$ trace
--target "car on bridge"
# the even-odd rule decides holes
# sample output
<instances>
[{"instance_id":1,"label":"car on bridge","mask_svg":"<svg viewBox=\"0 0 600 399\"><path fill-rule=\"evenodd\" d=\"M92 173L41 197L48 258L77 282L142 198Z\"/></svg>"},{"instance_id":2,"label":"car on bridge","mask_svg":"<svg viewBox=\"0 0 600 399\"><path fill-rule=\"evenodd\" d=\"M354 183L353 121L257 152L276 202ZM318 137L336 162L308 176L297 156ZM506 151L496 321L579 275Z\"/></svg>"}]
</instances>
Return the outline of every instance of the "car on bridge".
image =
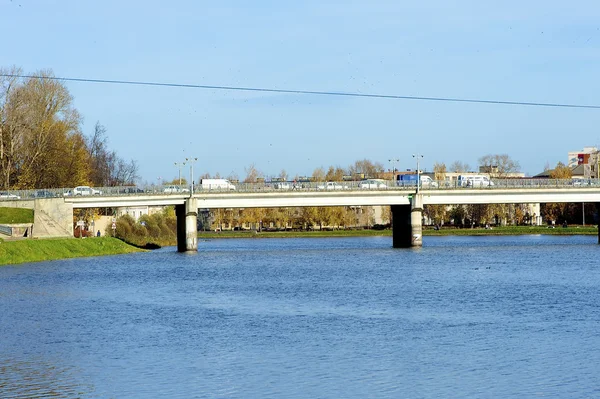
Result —
<instances>
[{"instance_id":1,"label":"car on bridge","mask_svg":"<svg viewBox=\"0 0 600 399\"><path fill-rule=\"evenodd\" d=\"M73 189L74 190L69 190L62 195L67 196L82 196L97 195L101 195L103 191L97 190L89 186L78 186Z\"/></svg>"},{"instance_id":2,"label":"car on bridge","mask_svg":"<svg viewBox=\"0 0 600 399\"><path fill-rule=\"evenodd\" d=\"M289 190L293 188L292 183L288 182L277 182L273 184L273 188L276 189L285 190Z\"/></svg>"},{"instance_id":3,"label":"car on bridge","mask_svg":"<svg viewBox=\"0 0 600 399\"><path fill-rule=\"evenodd\" d=\"M168 185L164 187L163 192L164 193L170 194L183 193L189 193L190 191L189 189L180 187L181 186L175 185Z\"/></svg>"},{"instance_id":4,"label":"car on bridge","mask_svg":"<svg viewBox=\"0 0 600 399\"><path fill-rule=\"evenodd\" d=\"M46 190L35 190L31 195L31 197L36 198L50 198L57 197L60 195L55 192L50 191Z\"/></svg>"},{"instance_id":5,"label":"car on bridge","mask_svg":"<svg viewBox=\"0 0 600 399\"><path fill-rule=\"evenodd\" d=\"M387 189L388 187L383 179L365 179L367 180L360 181L358 185L359 188L366 189Z\"/></svg>"},{"instance_id":6,"label":"car on bridge","mask_svg":"<svg viewBox=\"0 0 600 399\"><path fill-rule=\"evenodd\" d=\"M325 184L321 184L317 185L317 189L322 190L341 190L350 188L346 185L343 185L337 182L326 182Z\"/></svg>"},{"instance_id":7,"label":"car on bridge","mask_svg":"<svg viewBox=\"0 0 600 399\"><path fill-rule=\"evenodd\" d=\"M127 186L120 189L118 190L119 194L139 194L144 193L144 190L138 187L134 186Z\"/></svg>"},{"instance_id":8,"label":"car on bridge","mask_svg":"<svg viewBox=\"0 0 600 399\"><path fill-rule=\"evenodd\" d=\"M10 199L15 200L21 199L21 197L17 195L11 193L5 192L0 192L0 200Z\"/></svg>"}]
</instances>

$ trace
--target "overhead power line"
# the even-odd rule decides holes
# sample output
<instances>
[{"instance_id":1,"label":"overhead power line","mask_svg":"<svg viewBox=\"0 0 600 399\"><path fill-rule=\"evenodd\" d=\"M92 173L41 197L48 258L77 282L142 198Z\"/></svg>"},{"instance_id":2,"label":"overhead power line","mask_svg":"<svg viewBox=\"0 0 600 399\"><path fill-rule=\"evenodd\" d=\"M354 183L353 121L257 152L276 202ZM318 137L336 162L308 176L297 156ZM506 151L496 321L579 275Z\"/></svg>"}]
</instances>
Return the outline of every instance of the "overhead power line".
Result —
<instances>
[{"instance_id":1,"label":"overhead power line","mask_svg":"<svg viewBox=\"0 0 600 399\"><path fill-rule=\"evenodd\" d=\"M170 87L203 89L216 90L256 92L312 95L354 97L365 98L391 99L425 101L453 102L507 105L571 108L600 109L600 105L571 104L561 103L548 103L517 101L507 101L463 98L412 96L346 92L282 89L268 88L212 85L190 84L154 82L114 80L83 78L57 77L44 77L32 75L0 74L0 76L6 77L25 78L39 78L63 81L91 83L130 85Z\"/></svg>"}]
</instances>

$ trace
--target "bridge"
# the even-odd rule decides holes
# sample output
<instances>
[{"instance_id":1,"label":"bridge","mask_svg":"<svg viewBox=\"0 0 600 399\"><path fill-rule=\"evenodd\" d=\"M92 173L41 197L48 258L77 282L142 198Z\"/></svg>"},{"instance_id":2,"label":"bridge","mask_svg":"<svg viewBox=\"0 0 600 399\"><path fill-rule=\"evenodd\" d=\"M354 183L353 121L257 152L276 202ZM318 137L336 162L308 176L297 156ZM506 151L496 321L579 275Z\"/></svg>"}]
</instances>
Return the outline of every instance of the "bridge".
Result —
<instances>
[{"instance_id":1,"label":"bridge","mask_svg":"<svg viewBox=\"0 0 600 399\"><path fill-rule=\"evenodd\" d=\"M292 190L278 190L267 184L242 184L234 191L202 191L169 194L154 190L145 190L133 193L118 187L100 188L101 194L86 196L64 196L54 199L62 202L71 209L109 207L154 206L174 205L176 210L178 245L178 251L197 251L197 209L241 208L352 206L391 206L392 213L393 247L417 247L422 245L422 211L424 205L507 204L523 203L527 204L577 202L594 203L600 211L600 181L593 179L583 182L576 182L572 180L528 179L494 180L494 185L486 187L459 187L440 183L438 187L395 187L390 181L386 188L364 189L353 182L340 182L340 190L326 190L316 183L310 183Z\"/></svg>"}]
</instances>

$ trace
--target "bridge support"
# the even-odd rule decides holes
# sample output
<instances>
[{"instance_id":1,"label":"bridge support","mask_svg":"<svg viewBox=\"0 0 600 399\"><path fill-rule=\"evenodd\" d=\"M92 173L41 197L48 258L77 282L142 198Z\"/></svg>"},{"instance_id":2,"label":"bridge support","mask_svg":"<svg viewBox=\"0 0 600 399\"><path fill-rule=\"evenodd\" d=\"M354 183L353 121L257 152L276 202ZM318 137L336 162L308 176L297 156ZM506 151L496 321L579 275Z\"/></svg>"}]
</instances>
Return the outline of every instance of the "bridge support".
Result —
<instances>
[{"instance_id":1,"label":"bridge support","mask_svg":"<svg viewBox=\"0 0 600 399\"><path fill-rule=\"evenodd\" d=\"M179 252L197 251L197 200L194 198L190 198L186 200L185 204L180 205L176 205L177 229L177 248Z\"/></svg>"},{"instance_id":2,"label":"bridge support","mask_svg":"<svg viewBox=\"0 0 600 399\"><path fill-rule=\"evenodd\" d=\"M392 223L393 247L396 248L422 247L422 195L416 194L412 197L410 205L391 205L392 217Z\"/></svg>"}]
</instances>

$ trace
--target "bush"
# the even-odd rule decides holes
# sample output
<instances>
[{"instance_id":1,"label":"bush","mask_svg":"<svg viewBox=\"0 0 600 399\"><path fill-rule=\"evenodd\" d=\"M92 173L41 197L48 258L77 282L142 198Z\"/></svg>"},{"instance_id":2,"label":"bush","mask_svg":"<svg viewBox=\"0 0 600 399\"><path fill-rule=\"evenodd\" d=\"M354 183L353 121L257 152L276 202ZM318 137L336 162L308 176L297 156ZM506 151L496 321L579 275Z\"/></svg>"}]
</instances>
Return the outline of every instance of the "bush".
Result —
<instances>
[{"instance_id":1,"label":"bush","mask_svg":"<svg viewBox=\"0 0 600 399\"><path fill-rule=\"evenodd\" d=\"M176 245L176 228L177 224L175 215L167 208L164 212L151 215L144 215L136 222L130 215L124 215L117 220L117 228L115 234L117 238L136 246L148 248L156 248L161 246L172 245Z\"/></svg>"}]
</instances>

